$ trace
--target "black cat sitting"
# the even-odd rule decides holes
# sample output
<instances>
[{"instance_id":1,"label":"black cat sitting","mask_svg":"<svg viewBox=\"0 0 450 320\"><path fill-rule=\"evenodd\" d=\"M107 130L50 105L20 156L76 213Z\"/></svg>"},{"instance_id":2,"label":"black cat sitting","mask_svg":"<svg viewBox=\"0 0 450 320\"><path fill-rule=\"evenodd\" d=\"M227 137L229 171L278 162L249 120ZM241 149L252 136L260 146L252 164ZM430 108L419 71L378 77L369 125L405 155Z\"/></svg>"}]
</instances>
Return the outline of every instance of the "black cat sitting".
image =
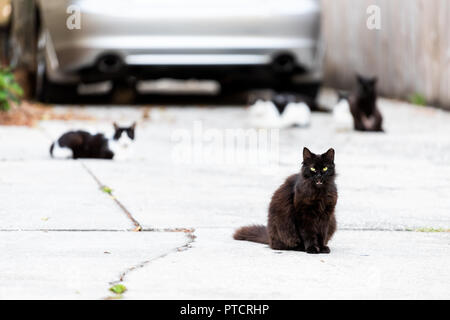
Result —
<instances>
[{"instance_id":1,"label":"black cat sitting","mask_svg":"<svg viewBox=\"0 0 450 320\"><path fill-rule=\"evenodd\" d=\"M383 132L382 124L383 118L377 106L377 94L376 90L377 78L367 78L357 75L357 86L354 92L350 95L348 99L350 107L350 110L354 120L354 129L358 131L362 131Z\"/></svg>"},{"instance_id":2,"label":"black cat sitting","mask_svg":"<svg viewBox=\"0 0 450 320\"><path fill-rule=\"evenodd\" d=\"M335 183L336 174L334 161L335 155L334 149L329 149L325 154L315 154L305 147L303 153L303 162L300 172L287 178L284 184L276 190L269 205L268 226L257 225L242 227L235 232L234 239L267 244L274 250L296 250L314 254L322 253L326 254L330 253L330 249L327 245L336 230L335 206L338 198L337 187Z\"/></svg>"}]
</instances>

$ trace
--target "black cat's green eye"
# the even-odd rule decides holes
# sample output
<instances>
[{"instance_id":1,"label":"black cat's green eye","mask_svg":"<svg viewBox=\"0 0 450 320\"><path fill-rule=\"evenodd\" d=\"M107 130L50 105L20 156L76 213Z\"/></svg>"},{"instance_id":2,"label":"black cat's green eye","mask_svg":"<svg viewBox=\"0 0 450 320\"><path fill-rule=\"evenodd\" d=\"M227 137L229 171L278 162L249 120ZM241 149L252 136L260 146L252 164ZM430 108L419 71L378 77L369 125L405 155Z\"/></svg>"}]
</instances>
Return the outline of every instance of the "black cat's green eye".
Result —
<instances>
[{"instance_id":1,"label":"black cat's green eye","mask_svg":"<svg viewBox=\"0 0 450 320\"><path fill-rule=\"evenodd\" d=\"M324 167L323 170L323 172L326 172L328 169L328 167Z\"/></svg>"},{"instance_id":2,"label":"black cat's green eye","mask_svg":"<svg viewBox=\"0 0 450 320\"><path fill-rule=\"evenodd\" d=\"M313 172L316 172L316 169L312 167L309 169Z\"/></svg>"}]
</instances>

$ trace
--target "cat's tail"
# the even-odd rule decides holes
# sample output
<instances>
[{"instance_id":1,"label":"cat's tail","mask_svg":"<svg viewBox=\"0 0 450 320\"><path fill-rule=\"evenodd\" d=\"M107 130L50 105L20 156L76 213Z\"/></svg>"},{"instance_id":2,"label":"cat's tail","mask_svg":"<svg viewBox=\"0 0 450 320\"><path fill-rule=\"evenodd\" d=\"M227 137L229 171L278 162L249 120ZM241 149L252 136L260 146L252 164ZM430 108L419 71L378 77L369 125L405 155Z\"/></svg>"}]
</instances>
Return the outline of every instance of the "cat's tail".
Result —
<instances>
[{"instance_id":1,"label":"cat's tail","mask_svg":"<svg viewBox=\"0 0 450 320\"><path fill-rule=\"evenodd\" d=\"M52 143L50 147L50 148L49 152L51 157L53 158L54 156L53 157L53 152L55 145L55 143Z\"/></svg>"},{"instance_id":2,"label":"cat's tail","mask_svg":"<svg viewBox=\"0 0 450 320\"><path fill-rule=\"evenodd\" d=\"M247 226L239 228L234 234L233 237L236 240L248 241L260 243L265 244L269 244L269 239L268 232L266 227L262 225L254 225L250 226Z\"/></svg>"},{"instance_id":3,"label":"cat's tail","mask_svg":"<svg viewBox=\"0 0 450 320\"><path fill-rule=\"evenodd\" d=\"M73 152L70 148L66 147L61 147L58 140L51 144L49 151L51 158L62 159L74 158L73 157Z\"/></svg>"}]
</instances>

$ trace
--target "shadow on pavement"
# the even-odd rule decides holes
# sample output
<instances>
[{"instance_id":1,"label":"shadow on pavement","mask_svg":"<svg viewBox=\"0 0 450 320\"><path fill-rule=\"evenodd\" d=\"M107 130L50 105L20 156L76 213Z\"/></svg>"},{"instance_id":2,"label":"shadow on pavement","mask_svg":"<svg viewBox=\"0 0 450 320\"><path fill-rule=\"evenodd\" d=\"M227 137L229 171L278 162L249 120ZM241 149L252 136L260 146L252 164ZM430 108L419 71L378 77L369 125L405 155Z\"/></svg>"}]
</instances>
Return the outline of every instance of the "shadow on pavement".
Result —
<instances>
[{"instance_id":1,"label":"shadow on pavement","mask_svg":"<svg viewBox=\"0 0 450 320\"><path fill-rule=\"evenodd\" d=\"M237 90L229 91L215 95L205 94L140 94L130 88L116 88L111 94L105 95L78 96L69 100L54 101L52 104L65 105L70 106L77 105L110 106L123 106L128 105L137 107L142 106L156 105L168 107L173 106L212 106L217 107L226 106L228 107L233 106L240 107L248 104L249 98L249 94L254 90ZM309 97L293 92L298 95L299 99L307 103L313 111L326 112L326 110L317 105L315 101ZM292 93L291 91L283 93Z\"/></svg>"}]
</instances>

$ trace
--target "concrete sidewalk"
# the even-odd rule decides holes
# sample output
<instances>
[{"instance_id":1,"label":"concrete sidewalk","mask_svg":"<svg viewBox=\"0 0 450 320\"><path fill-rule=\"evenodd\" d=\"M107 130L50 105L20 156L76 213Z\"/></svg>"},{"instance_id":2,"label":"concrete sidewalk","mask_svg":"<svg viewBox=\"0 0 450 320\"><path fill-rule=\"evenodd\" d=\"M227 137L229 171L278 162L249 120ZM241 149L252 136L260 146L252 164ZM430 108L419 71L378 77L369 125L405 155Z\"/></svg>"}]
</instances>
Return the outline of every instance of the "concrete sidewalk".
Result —
<instances>
[{"instance_id":1,"label":"concrete sidewalk","mask_svg":"<svg viewBox=\"0 0 450 320\"><path fill-rule=\"evenodd\" d=\"M107 289L119 282L129 288L120 298L129 299L293 299L376 298L448 299L450 295L450 232L450 125L450 114L382 99L381 106L386 122L386 134L336 133L329 114L313 114L311 128L283 130L279 133L279 159L270 163L270 168L246 164L228 165L197 163L173 163L174 138L182 132L194 132L196 124L222 132L229 128L246 128L246 110L240 107L218 108L175 107L165 109L153 108L147 118L145 108L77 108L98 121L44 121L36 128L0 128L0 298L89 299L118 298ZM231 240L233 230L242 225L266 222L267 210L271 195L287 176L298 171L303 145L315 152L322 152L335 147L339 194L337 213L339 229L331 244L331 255L309 255L298 252L281 252L270 250L267 246ZM108 130L112 120L131 122L137 119L138 127L135 157L129 161L61 161L49 159L49 143L67 129L76 128ZM109 186L113 194L104 193L99 186Z\"/></svg>"}]
</instances>

